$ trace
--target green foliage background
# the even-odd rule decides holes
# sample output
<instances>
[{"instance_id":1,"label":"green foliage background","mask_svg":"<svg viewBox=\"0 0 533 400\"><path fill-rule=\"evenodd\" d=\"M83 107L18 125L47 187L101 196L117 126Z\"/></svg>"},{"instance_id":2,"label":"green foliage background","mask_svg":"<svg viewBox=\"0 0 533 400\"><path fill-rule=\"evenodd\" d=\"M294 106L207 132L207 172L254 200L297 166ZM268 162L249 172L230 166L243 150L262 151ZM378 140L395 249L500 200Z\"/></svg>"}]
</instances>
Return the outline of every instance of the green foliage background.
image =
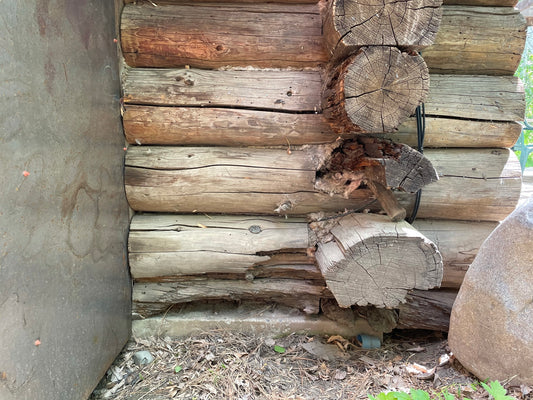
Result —
<instances>
[{"instance_id":1,"label":"green foliage background","mask_svg":"<svg viewBox=\"0 0 533 400\"><path fill-rule=\"evenodd\" d=\"M522 80L525 89L526 109L525 117L529 124L533 126L533 29L528 28L527 40L520 64L515 74L518 77ZM533 145L533 130L524 130L523 132L525 145ZM533 167L533 153L529 155L526 167ZM518 158L520 155L520 151L516 151Z\"/></svg>"}]
</instances>

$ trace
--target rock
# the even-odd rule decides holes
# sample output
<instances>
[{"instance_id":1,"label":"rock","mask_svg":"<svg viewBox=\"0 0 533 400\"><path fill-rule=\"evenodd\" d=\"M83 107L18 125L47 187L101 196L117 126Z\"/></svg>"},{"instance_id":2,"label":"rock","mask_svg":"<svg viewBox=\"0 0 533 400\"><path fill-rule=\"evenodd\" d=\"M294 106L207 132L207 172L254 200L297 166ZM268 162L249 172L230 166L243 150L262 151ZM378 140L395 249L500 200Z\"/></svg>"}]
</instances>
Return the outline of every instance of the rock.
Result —
<instances>
[{"instance_id":1,"label":"rock","mask_svg":"<svg viewBox=\"0 0 533 400\"><path fill-rule=\"evenodd\" d=\"M139 366L150 364L154 359L150 352L148 351L139 351L135 353L134 352L133 357L134 363Z\"/></svg>"},{"instance_id":2,"label":"rock","mask_svg":"<svg viewBox=\"0 0 533 400\"><path fill-rule=\"evenodd\" d=\"M488 379L501 381L510 379L512 384L533 385L533 197L528 202L519 207L502 222L484 242L467 273L452 310L449 334L449 345L460 363L482 380Z\"/></svg>"}]
</instances>

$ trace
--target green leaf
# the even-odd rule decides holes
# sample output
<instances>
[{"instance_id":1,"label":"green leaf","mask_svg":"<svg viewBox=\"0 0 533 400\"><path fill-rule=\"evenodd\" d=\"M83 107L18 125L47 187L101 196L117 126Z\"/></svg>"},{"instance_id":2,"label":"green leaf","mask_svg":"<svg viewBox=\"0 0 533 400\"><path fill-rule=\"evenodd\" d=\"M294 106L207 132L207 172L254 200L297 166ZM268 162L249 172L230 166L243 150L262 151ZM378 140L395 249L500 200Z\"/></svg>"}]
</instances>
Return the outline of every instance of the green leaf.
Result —
<instances>
[{"instance_id":1,"label":"green leaf","mask_svg":"<svg viewBox=\"0 0 533 400\"><path fill-rule=\"evenodd\" d=\"M443 394L444 400L455 400L455 396L454 395L449 393L450 392L447 391L443 392Z\"/></svg>"},{"instance_id":2,"label":"green leaf","mask_svg":"<svg viewBox=\"0 0 533 400\"><path fill-rule=\"evenodd\" d=\"M431 400L429 395L426 391L420 390L411 389L410 393L413 400Z\"/></svg>"},{"instance_id":3,"label":"green leaf","mask_svg":"<svg viewBox=\"0 0 533 400\"><path fill-rule=\"evenodd\" d=\"M181 366L177 365L174 367L174 372L176 373L180 373L178 372L182 371L183 368Z\"/></svg>"},{"instance_id":4,"label":"green leaf","mask_svg":"<svg viewBox=\"0 0 533 400\"><path fill-rule=\"evenodd\" d=\"M274 351L278 353L282 354L286 352L286 349L285 348L281 346L275 345L274 347Z\"/></svg>"},{"instance_id":5,"label":"green leaf","mask_svg":"<svg viewBox=\"0 0 533 400\"><path fill-rule=\"evenodd\" d=\"M493 400L515 400L514 397L506 395L507 392L505 388L497 381L493 381L488 384L481 382L480 383L485 390L495 399Z\"/></svg>"}]
</instances>

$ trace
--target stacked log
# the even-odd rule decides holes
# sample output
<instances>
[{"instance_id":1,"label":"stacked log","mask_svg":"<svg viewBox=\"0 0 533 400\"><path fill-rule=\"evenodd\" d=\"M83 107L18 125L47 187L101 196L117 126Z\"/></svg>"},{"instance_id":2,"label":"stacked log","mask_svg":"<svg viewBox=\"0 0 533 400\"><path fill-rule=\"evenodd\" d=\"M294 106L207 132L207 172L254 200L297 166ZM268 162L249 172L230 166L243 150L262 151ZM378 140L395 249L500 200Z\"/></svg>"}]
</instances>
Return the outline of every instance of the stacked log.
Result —
<instances>
[{"instance_id":1,"label":"stacked log","mask_svg":"<svg viewBox=\"0 0 533 400\"><path fill-rule=\"evenodd\" d=\"M124 8L121 30L122 49L129 67L124 73L124 128L128 143L125 174L126 192L131 208L141 213L132 220L129 249L134 288L134 312L144 317L163 312L176 303L225 300L275 302L311 313L330 313L340 305L382 326L447 330L447 314L463 275L485 237L515 206L520 194L520 167L510 148L519 135L524 106L523 89L512 73L525 38L525 24L509 5L496 7L487 0L444 0L412 0L388 5L335 0L325 1L283 1L268 4L242 0L230 3L160 0L157 7L140 0ZM423 101L426 106L426 150L423 156L409 147L417 144L414 110ZM412 226L400 220L414 208L416 190L423 188L417 220ZM419 252L415 263L403 256ZM480 48L495 54L488 58L480 55ZM379 312L368 306L397 308ZM441 283L444 291L427 291ZM347 23L351 17L365 20L360 23ZM366 284L369 275L376 286Z\"/></svg>"}]
</instances>

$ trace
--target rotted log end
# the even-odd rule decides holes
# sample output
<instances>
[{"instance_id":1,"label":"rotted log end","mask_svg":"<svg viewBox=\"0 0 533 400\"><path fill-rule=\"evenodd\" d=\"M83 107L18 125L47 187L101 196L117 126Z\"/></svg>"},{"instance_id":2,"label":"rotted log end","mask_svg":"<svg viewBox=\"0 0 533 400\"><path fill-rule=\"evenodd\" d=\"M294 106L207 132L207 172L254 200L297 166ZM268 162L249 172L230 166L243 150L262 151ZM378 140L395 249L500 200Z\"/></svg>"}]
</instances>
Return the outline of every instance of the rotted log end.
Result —
<instances>
[{"instance_id":1,"label":"rotted log end","mask_svg":"<svg viewBox=\"0 0 533 400\"><path fill-rule=\"evenodd\" d=\"M323 107L325 117L334 131L339 134L364 132L373 133L392 132L405 120L415 112L416 107L423 102L429 91L429 72L424 60L418 54L402 52L395 47L377 46L362 48L339 65L331 65L326 73L325 84L323 90Z\"/></svg>"},{"instance_id":2,"label":"rotted log end","mask_svg":"<svg viewBox=\"0 0 533 400\"><path fill-rule=\"evenodd\" d=\"M338 218L333 225L330 219L327 226L323 227L316 222L310 226L316 230L326 229L329 234L317 234L321 239L318 244L316 255L317 262L329 289L341 307L373 305L377 307L396 307L405 301L407 293L413 289L427 290L440 285L443 274L442 258L435 244L429 240L406 222L391 222L387 217L373 214L350 214ZM409 254L408 259L403 255Z\"/></svg>"},{"instance_id":3,"label":"rotted log end","mask_svg":"<svg viewBox=\"0 0 533 400\"><path fill-rule=\"evenodd\" d=\"M320 168L317 173L317 177L314 188L332 195L338 195L348 198L360 187L365 186L371 190L383 209L393 221L399 221L405 218L406 212L399 204L390 188L410 192L416 192L425 185L438 179L437 173L429 161L420 153L408 146L373 137L360 135L356 139L339 142L336 148L330 149L328 157L323 157Z\"/></svg>"}]
</instances>

